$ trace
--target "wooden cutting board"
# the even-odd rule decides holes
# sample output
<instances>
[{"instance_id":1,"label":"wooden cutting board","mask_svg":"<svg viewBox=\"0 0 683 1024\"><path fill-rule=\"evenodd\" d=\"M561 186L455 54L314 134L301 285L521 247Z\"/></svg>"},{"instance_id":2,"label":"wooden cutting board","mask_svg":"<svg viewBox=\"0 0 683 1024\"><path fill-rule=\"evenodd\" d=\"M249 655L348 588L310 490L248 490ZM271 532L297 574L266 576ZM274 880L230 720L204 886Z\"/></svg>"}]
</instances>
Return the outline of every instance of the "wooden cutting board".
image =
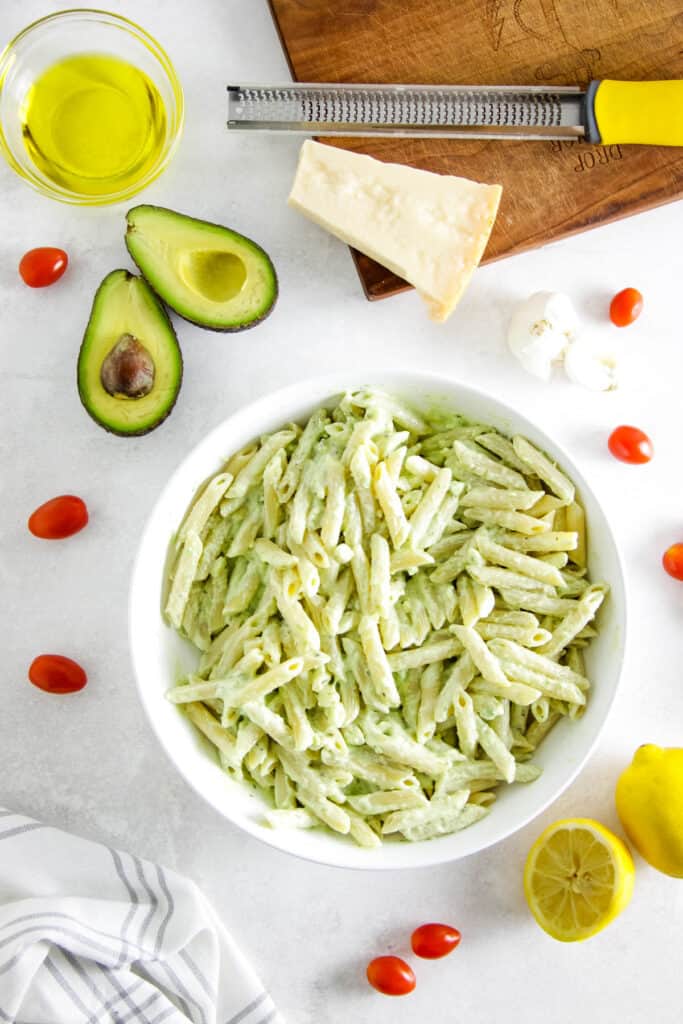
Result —
<instances>
[{"instance_id":1,"label":"wooden cutting board","mask_svg":"<svg viewBox=\"0 0 683 1024\"><path fill-rule=\"evenodd\" d=\"M586 84L593 78L643 79L683 77L683 0L269 0L294 79L325 82L455 84ZM490 262L675 199L683 193L683 151L661 147L595 146L581 142L521 142L474 140L359 139L337 140L332 143L386 160L503 185L503 199L484 262ZM407 283L356 251L352 251L368 299L379 299L407 289Z\"/></svg>"}]
</instances>

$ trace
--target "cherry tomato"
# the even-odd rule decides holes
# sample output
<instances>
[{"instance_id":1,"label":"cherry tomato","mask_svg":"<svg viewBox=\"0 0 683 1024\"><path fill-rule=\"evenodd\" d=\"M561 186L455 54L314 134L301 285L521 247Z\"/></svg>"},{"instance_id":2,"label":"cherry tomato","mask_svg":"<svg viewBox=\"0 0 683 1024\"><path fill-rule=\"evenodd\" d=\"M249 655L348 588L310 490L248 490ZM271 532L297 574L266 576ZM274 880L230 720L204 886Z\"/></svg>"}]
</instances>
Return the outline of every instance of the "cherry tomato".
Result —
<instances>
[{"instance_id":1,"label":"cherry tomato","mask_svg":"<svg viewBox=\"0 0 683 1024\"><path fill-rule=\"evenodd\" d=\"M436 923L428 923L419 927L412 933L411 944L413 951L417 956L427 959L436 959L446 956L458 946L461 940L461 935L458 930L448 925Z\"/></svg>"},{"instance_id":2,"label":"cherry tomato","mask_svg":"<svg viewBox=\"0 0 683 1024\"><path fill-rule=\"evenodd\" d=\"M624 289L616 294L610 302L610 318L613 324L618 327L624 327L633 323L641 314L643 307L643 296L637 289L629 287Z\"/></svg>"},{"instance_id":3,"label":"cherry tomato","mask_svg":"<svg viewBox=\"0 0 683 1024\"><path fill-rule=\"evenodd\" d=\"M374 959L367 966L367 978L371 986L383 994L393 996L405 995L413 991L416 985L415 975L411 967L401 958L394 956L382 956Z\"/></svg>"},{"instance_id":4,"label":"cherry tomato","mask_svg":"<svg viewBox=\"0 0 683 1024\"><path fill-rule=\"evenodd\" d=\"M88 513L86 505L81 498L71 495L62 495L47 501L33 512L28 521L28 527L31 533L38 537L45 539L62 539L70 536L82 530L88 522Z\"/></svg>"},{"instance_id":5,"label":"cherry tomato","mask_svg":"<svg viewBox=\"0 0 683 1024\"><path fill-rule=\"evenodd\" d=\"M28 676L30 681L37 687L49 693L62 694L76 692L82 689L87 683L87 675L79 664L65 656L50 654L44 654L35 658L29 667Z\"/></svg>"},{"instance_id":6,"label":"cherry tomato","mask_svg":"<svg viewBox=\"0 0 683 1024\"><path fill-rule=\"evenodd\" d=\"M24 254L19 264L19 272L23 280L29 287L38 288L49 286L56 282L66 271L68 263L67 253L62 249L51 247L39 247L31 250Z\"/></svg>"},{"instance_id":7,"label":"cherry tomato","mask_svg":"<svg viewBox=\"0 0 683 1024\"><path fill-rule=\"evenodd\" d=\"M669 575L678 580L683 580L683 543L675 543L666 550L662 558L662 563L664 568Z\"/></svg>"},{"instance_id":8,"label":"cherry tomato","mask_svg":"<svg viewBox=\"0 0 683 1024\"><path fill-rule=\"evenodd\" d=\"M653 447L650 438L638 428L632 426L622 425L614 429L608 440L608 446L612 455L621 461L631 464L643 464L649 462L653 455Z\"/></svg>"}]
</instances>

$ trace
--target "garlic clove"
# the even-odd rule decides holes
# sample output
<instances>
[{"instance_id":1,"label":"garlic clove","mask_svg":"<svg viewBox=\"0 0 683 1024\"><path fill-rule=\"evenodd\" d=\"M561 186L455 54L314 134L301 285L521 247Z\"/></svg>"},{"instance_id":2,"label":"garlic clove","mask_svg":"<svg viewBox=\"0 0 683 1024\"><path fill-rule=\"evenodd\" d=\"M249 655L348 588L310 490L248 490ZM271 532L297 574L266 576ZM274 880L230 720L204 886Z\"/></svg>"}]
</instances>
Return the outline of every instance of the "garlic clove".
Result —
<instances>
[{"instance_id":1,"label":"garlic clove","mask_svg":"<svg viewBox=\"0 0 683 1024\"><path fill-rule=\"evenodd\" d=\"M561 357L566 348L575 339L578 328L578 319L570 299L561 292L537 292L520 304L513 313L508 329L507 342L512 353L527 371L547 381L550 377L553 362Z\"/></svg>"},{"instance_id":2,"label":"garlic clove","mask_svg":"<svg viewBox=\"0 0 683 1024\"><path fill-rule=\"evenodd\" d=\"M524 370L533 375L546 382L550 380L554 361L552 356L542 349L532 349L518 355L518 359Z\"/></svg>"},{"instance_id":3,"label":"garlic clove","mask_svg":"<svg viewBox=\"0 0 683 1024\"><path fill-rule=\"evenodd\" d=\"M590 342L583 340L575 341L568 346L564 356L564 368L569 380L591 391L602 392L614 390L618 387L618 370L617 359L613 352L601 348Z\"/></svg>"}]
</instances>

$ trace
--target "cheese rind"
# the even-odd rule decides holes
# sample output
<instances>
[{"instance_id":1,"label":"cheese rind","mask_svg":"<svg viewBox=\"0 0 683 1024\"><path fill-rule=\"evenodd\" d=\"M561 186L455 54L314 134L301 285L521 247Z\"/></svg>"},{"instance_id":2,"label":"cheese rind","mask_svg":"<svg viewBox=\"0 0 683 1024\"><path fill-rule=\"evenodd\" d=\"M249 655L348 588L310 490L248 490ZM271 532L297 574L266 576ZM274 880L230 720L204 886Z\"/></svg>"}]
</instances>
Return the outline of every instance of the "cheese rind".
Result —
<instances>
[{"instance_id":1,"label":"cheese rind","mask_svg":"<svg viewBox=\"0 0 683 1024\"><path fill-rule=\"evenodd\" d=\"M356 248L414 285L427 304L433 320L443 321L451 314L482 257L496 216L502 190L499 185L486 185L463 178L439 174L397 164L385 163L364 155L307 140L303 143L289 204L348 244Z\"/></svg>"}]
</instances>

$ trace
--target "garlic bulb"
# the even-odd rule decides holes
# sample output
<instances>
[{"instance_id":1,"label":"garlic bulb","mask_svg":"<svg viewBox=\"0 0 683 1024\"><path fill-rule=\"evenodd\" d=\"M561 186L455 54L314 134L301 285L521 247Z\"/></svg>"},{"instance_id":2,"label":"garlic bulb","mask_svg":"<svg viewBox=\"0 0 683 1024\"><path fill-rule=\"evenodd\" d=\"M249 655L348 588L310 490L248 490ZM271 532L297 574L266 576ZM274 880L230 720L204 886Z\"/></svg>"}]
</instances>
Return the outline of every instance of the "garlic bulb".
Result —
<instances>
[{"instance_id":1,"label":"garlic bulb","mask_svg":"<svg viewBox=\"0 0 683 1024\"><path fill-rule=\"evenodd\" d=\"M520 304L513 313L508 330L507 341L511 351L527 371L546 381L550 379L553 363L560 358L576 336L578 328L578 319L571 301L565 294L557 292L537 292Z\"/></svg>"},{"instance_id":2,"label":"garlic bulb","mask_svg":"<svg viewBox=\"0 0 683 1024\"><path fill-rule=\"evenodd\" d=\"M564 355L564 368L567 375L573 382L593 391L608 391L616 389L618 385L617 374L617 363L615 354L584 340L578 340L569 345Z\"/></svg>"}]
</instances>

